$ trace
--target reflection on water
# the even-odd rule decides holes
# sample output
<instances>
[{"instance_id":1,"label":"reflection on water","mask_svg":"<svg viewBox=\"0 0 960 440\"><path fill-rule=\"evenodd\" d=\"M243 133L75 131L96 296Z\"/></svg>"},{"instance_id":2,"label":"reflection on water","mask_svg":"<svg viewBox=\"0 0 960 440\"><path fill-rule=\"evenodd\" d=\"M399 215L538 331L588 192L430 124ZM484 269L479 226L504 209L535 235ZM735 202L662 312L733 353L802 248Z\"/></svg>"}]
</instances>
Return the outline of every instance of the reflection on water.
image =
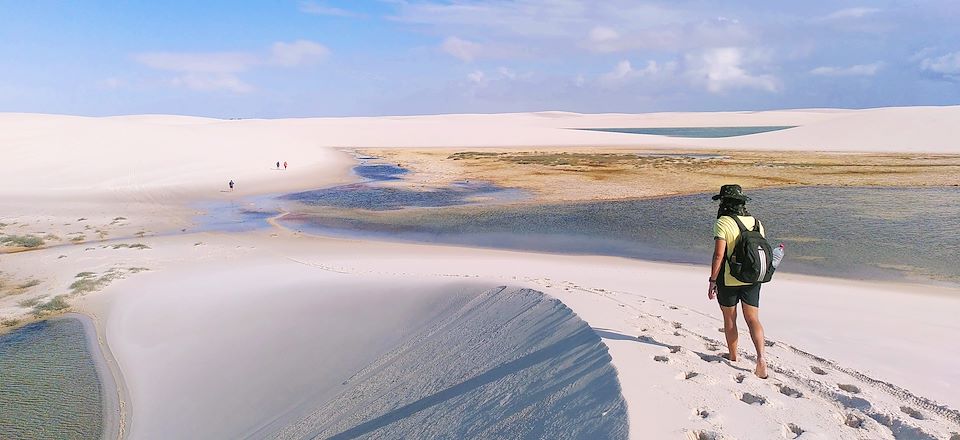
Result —
<instances>
[{"instance_id":1,"label":"reflection on water","mask_svg":"<svg viewBox=\"0 0 960 440\"><path fill-rule=\"evenodd\" d=\"M365 179L376 181L381 181L400 180L402 175L407 174L408 170L398 166L387 164L369 164L365 163L353 168L354 173Z\"/></svg>"},{"instance_id":2,"label":"reflection on water","mask_svg":"<svg viewBox=\"0 0 960 440\"><path fill-rule=\"evenodd\" d=\"M245 232L269 227L268 219L278 214L278 203L271 197L256 197L242 202L229 201L223 202L209 202L201 205L202 213L195 218L196 226L189 232L213 231L224 232Z\"/></svg>"},{"instance_id":3,"label":"reflection on water","mask_svg":"<svg viewBox=\"0 0 960 440\"><path fill-rule=\"evenodd\" d=\"M601 254L670 261L707 264L712 250L712 226L716 216L716 205L707 194L646 200L601 202L553 205L479 206L386 212L327 210L296 213L283 219L296 228L337 235L370 235L382 238L569 253ZM960 265L955 264L960 249L960 188L842 188L808 187L750 191L749 209L763 222L773 243L785 242L788 254L780 270L812 274L860 278L903 279L960 283Z\"/></svg>"},{"instance_id":4,"label":"reflection on water","mask_svg":"<svg viewBox=\"0 0 960 440\"><path fill-rule=\"evenodd\" d=\"M310 205L340 208L357 208L373 210L393 210L411 207L441 207L467 204L478 198L483 198L488 201L511 200L522 197L522 192L515 190L507 190L492 184L480 182L460 182L447 187L426 189L414 189L407 187L384 186L365 183L345 185L331 188L308 191L283 196L283 200L292 200Z\"/></svg>"},{"instance_id":5,"label":"reflection on water","mask_svg":"<svg viewBox=\"0 0 960 440\"><path fill-rule=\"evenodd\" d=\"M525 196L520 190L502 188L488 182L471 182L467 181L455 182L447 187L429 188L419 188L392 185L388 182L401 180L408 170L398 165L364 162L354 168L354 173L367 180L363 182L290 194L280 197L281 200L290 200L313 206L340 208L355 208L371 210L395 210L405 208L428 207L443 207L469 204L479 201L490 202L519 200Z\"/></svg>"},{"instance_id":6,"label":"reflection on water","mask_svg":"<svg viewBox=\"0 0 960 440\"><path fill-rule=\"evenodd\" d=\"M739 127L666 127L644 128L587 128L579 130L610 132L636 134L658 135L672 137L699 138L719 138L740 136L794 128L796 126L743 126Z\"/></svg>"},{"instance_id":7,"label":"reflection on water","mask_svg":"<svg viewBox=\"0 0 960 440\"><path fill-rule=\"evenodd\" d=\"M78 319L67 318L40 322L28 325L9 334L0 335L0 439L33 439L48 438L95 439L100 438L102 430L101 386L91 354L88 349L82 323Z\"/></svg>"}]
</instances>

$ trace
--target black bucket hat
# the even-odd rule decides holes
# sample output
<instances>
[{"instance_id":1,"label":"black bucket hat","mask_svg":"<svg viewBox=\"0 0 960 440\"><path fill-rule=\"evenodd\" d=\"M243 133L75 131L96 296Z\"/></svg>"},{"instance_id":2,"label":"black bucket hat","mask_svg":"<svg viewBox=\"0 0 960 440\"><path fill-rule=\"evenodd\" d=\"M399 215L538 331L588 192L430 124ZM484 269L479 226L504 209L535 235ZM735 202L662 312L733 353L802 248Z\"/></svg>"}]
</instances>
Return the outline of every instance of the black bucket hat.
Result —
<instances>
[{"instance_id":1,"label":"black bucket hat","mask_svg":"<svg viewBox=\"0 0 960 440\"><path fill-rule=\"evenodd\" d=\"M722 198L733 199L745 201L749 201L751 199L743 194L741 186L736 184L729 184L721 186L719 194L712 196L712 200L718 200Z\"/></svg>"}]
</instances>

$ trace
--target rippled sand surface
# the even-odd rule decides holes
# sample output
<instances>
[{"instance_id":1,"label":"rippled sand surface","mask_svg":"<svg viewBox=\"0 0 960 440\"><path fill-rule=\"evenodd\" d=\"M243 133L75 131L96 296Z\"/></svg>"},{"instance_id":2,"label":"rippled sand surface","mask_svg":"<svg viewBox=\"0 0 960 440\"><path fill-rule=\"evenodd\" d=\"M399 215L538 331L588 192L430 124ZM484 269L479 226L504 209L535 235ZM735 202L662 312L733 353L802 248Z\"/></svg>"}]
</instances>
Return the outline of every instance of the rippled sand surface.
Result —
<instances>
[{"instance_id":1,"label":"rippled sand surface","mask_svg":"<svg viewBox=\"0 0 960 440\"><path fill-rule=\"evenodd\" d=\"M78 319L64 318L30 324L12 333L0 336L0 439L35 439L46 438L69 439L100 439L102 428L101 387L94 362L89 351L82 324Z\"/></svg>"}]
</instances>

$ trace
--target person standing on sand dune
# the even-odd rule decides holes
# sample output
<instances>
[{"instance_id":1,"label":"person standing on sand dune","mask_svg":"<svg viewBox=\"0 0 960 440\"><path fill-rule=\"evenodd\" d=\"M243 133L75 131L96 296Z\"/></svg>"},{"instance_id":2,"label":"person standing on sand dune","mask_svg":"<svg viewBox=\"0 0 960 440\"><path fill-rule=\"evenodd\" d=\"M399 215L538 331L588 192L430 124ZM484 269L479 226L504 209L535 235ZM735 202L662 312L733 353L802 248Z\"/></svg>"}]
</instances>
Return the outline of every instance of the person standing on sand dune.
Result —
<instances>
[{"instance_id":1,"label":"person standing on sand dune","mask_svg":"<svg viewBox=\"0 0 960 440\"><path fill-rule=\"evenodd\" d=\"M276 168L279 169L280 167L280 163L278 160L276 163Z\"/></svg>"},{"instance_id":2,"label":"person standing on sand dune","mask_svg":"<svg viewBox=\"0 0 960 440\"><path fill-rule=\"evenodd\" d=\"M286 160L285 162L284 160L283 165L284 170L286 170L288 166L288 164Z\"/></svg>"},{"instance_id":3,"label":"person standing on sand dune","mask_svg":"<svg viewBox=\"0 0 960 440\"><path fill-rule=\"evenodd\" d=\"M230 190L233 190L235 184L233 180L231 179L228 184Z\"/></svg>"},{"instance_id":4,"label":"person standing on sand dune","mask_svg":"<svg viewBox=\"0 0 960 440\"><path fill-rule=\"evenodd\" d=\"M765 237L763 225L746 211L745 203L751 199L744 195L739 184L722 185L719 194L713 196L712 200L721 200L713 231L715 246L709 279L708 298L718 300L723 316L725 336L729 352L722 357L736 362L738 337L737 324L737 303L742 302L741 308L757 353L757 363L755 374L762 379L767 379L763 328L759 319L760 283L751 284L743 282L731 275L729 261L741 232L741 225L747 230L757 230Z\"/></svg>"}]
</instances>

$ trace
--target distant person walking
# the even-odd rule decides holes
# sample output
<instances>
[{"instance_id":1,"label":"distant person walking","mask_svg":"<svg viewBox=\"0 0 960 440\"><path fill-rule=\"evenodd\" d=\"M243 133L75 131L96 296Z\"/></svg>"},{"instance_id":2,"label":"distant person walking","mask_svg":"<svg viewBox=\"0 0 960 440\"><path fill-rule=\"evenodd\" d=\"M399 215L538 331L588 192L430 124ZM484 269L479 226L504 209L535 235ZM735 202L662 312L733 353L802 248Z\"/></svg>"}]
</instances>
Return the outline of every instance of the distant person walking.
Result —
<instances>
[{"instance_id":1,"label":"distant person walking","mask_svg":"<svg viewBox=\"0 0 960 440\"><path fill-rule=\"evenodd\" d=\"M722 185L719 193L711 198L720 201L717 217L713 230L715 246L709 280L708 295L709 300L717 299L723 315L724 329L728 352L724 357L731 361L737 361L737 345L738 341L737 320L737 303L742 302L742 309L757 355L756 375L763 379L767 379L763 328L759 319L760 282L752 283L742 281L731 273L731 265L735 265L737 275L743 278L739 271L746 264L731 262L737 242L749 231L759 232L760 236L765 236L763 225L746 210L745 203L751 199L744 195L740 185ZM764 275L757 276L763 281ZM755 233L748 237L757 237ZM761 249L759 255L764 256Z\"/></svg>"},{"instance_id":2,"label":"distant person walking","mask_svg":"<svg viewBox=\"0 0 960 440\"><path fill-rule=\"evenodd\" d=\"M230 190L233 190L235 185L234 181L231 179L228 184Z\"/></svg>"},{"instance_id":3,"label":"distant person walking","mask_svg":"<svg viewBox=\"0 0 960 440\"><path fill-rule=\"evenodd\" d=\"M285 162L284 160L283 165L284 170L286 170L288 166L288 164L286 160Z\"/></svg>"},{"instance_id":4,"label":"distant person walking","mask_svg":"<svg viewBox=\"0 0 960 440\"><path fill-rule=\"evenodd\" d=\"M276 163L276 168L279 169L280 167L280 163L278 160Z\"/></svg>"}]
</instances>

